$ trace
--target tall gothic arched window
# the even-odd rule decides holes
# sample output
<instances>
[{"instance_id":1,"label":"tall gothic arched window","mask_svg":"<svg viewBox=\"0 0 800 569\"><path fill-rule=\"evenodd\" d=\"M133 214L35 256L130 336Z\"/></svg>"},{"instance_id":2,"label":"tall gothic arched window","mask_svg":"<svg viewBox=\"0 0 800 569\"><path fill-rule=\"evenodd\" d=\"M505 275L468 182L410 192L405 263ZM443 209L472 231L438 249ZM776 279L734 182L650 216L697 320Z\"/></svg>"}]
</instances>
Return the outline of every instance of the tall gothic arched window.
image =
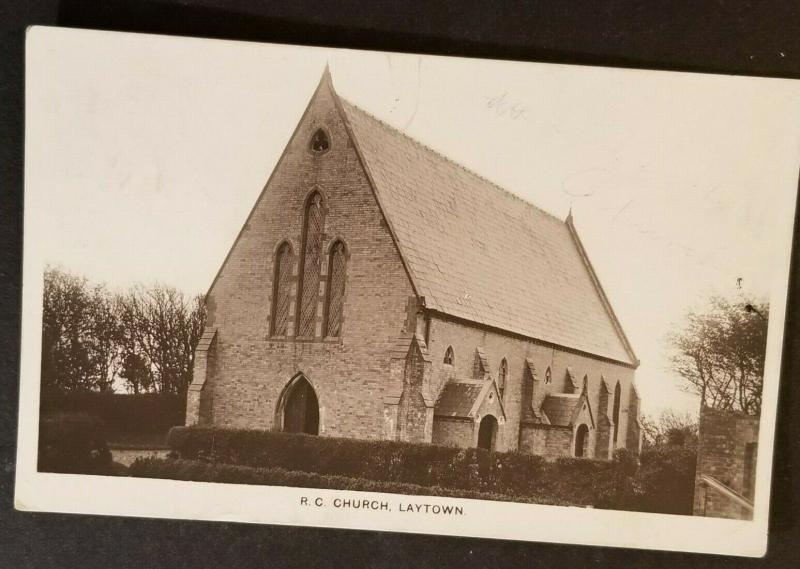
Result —
<instances>
[{"instance_id":1,"label":"tall gothic arched window","mask_svg":"<svg viewBox=\"0 0 800 569\"><path fill-rule=\"evenodd\" d=\"M285 336L287 332L287 326L289 319L290 296L293 256L291 248L288 242L284 242L278 249L275 256L274 265L272 307L272 314L270 334L276 336Z\"/></svg>"},{"instance_id":2,"label":"tall gothic arched window","mask_svg":"<svg viewBox=\"0 0 800 569\"><path fill-rule=\"evenodd\" d=\"M346 269L346 250L343 242L337 241L331 248L329 256L328 271L328 281L325 311L325 337L336 337L340 336L343 315Z\"/></svg>"},{"instance_id":3,"label":"tall gothic arched window","mask_svg":"<svg viewBox=\"0 0 800 569\"><path fill-rule=\"evenodd\" d=\"M297 337L315 337L316 314L319 297L319 289L324 221L324 210L322 197L319 192L315 192L309 196L306 204L302 243L302 255L298 291L299 299L297 313Z\"/></svg>"},{"instance_id":4,"label":"tall gothic arched window","mask_svg":"<svg viewBox=\"0 0 800 569\"><path fill-rule=\"evenodd\" d=\"M619 427L620 410L621 398L621 387L619 382L617 382L615 389L613 405L613 412L614 430L613 437L614 445L616 446L618 437Z\"/></svg>"},{"instance_id":5,"label":"tall gothic arched window","mask_svg":"<svg viewBox=\"0 0 800 569\"><path fill-rule=\"evenodd\" d=\"M506 358L503 358L501 362L498 374L498 380L497 382L500 399L503 400L506 383L507 376L508 372L508 366Z\"/></svg>"}]
</instances>

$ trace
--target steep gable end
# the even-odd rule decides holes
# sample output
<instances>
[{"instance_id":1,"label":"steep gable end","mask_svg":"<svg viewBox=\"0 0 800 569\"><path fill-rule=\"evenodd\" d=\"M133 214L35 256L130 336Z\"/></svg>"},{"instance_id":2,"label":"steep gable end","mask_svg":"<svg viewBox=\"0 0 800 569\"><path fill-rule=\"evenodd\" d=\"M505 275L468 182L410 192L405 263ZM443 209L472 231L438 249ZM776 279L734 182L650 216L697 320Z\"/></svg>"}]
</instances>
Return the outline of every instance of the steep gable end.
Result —
<instances>
[{"instance_id":1,"label":"steep gable end","mask_svg":"<svg viewBox=\"0 0 800 569\"><path fill-rule=\"evenodd\" d=\"M368 278L353 278L358 275L383 273L383 283L392 282L391 294L404 297L416 296L414 286L367 173L355 145L329 75L326 71L298 122L282 153L212 283L207 296L209 326L217 326L224 337L232 329L238 334L268 334L279 338L298 337L318 339L345 334L366 336L368 332L347 324L346 309L354 319L363 319L369 303L354 301L381 293ZM336 312L328 313L330 298L327 294L334 250L343 252L338 283L340 294ZM286 263L277 263L278 255L284 248L291 253ZM337 317L336 334L329 334L330 313ZM402 328L394 319L382 322L382 326ZM279 327L275 325L275 314L280 314ZM274 283L283 283L279 290Z\"/></svg>"}]
</instances>

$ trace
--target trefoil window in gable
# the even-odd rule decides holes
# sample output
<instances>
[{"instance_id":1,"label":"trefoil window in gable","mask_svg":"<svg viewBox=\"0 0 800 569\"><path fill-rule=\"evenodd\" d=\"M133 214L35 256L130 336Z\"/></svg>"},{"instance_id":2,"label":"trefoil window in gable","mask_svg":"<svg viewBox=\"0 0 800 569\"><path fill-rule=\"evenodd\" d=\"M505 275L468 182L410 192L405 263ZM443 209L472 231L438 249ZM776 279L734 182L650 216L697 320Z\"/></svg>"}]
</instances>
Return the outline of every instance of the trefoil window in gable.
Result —
<instances>
[{"instance_id":1,"label":"trefoil window in gable","mask_svg":"<svg viewBox=\"0 0 800 569\"><path fill-rule=\"evenodd\" d=\"M330 149L330 139L324 129L319 128L313 134L309 143L309 148L313 154L322 154L326 152Z\"/></svg>"}]
</instances>

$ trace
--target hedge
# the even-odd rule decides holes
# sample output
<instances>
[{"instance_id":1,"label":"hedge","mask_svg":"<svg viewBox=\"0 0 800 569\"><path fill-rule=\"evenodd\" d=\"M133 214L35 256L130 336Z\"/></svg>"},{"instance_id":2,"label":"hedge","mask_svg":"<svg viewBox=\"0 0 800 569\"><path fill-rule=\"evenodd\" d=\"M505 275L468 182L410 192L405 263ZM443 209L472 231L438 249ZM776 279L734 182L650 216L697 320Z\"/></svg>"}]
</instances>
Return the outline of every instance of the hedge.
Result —
<instances>
[{"instance_id":1,"label":"hedge","mask_svg":"<svg viewBox=\"0 0 800 569\"><path fill-rule=\"evenodd\" d=\"M57 414L40 419L37 470L46 472L93 474L112 474L112 456L106 443L104 423L96 418L83 414Z\"/></svg>"},{"instance_id":2,"label":"hedge","mask_svg":"<svg viewBox=\"0 0 800 569\"><path fill-rule=\"evenodd\" d=\"M477 448L460 448L379 440L360 440L252 430L236 430L196 427L176 427L169 432L168 443L170 448L182 459L256 468L279 469L392 483L410 484L427 488L445 488L519 497L526 496L535 501L549 500L553 502L621 508L636 500L631 478L636 470L636 460L627 452L618 453L614 461L567 458L549 462L538 456L519 453L493 453Z\"/></svg>"},{"instance_id":3,"label":"hedge","mask_svg":"<svg viewBox=\"0 0 800 569\"><path fill-rule=\"evenodd\" d=\"M692 515L693 509L696 460L696 450L672 445L665 445L643 451L640 457L640 465L633 482L635 486L636 499L632 506L639 511Z\"/></svg>"},{"instance_id":4,"label":"hedge","mask_svg":"<svg viewBox=\"0 0 800 569\"><path fill-rule=\"evenodd\" d=\"M559 501L545 495L527 496L515 496L471 490L445 488L438 486L424 486L402 482L382 481L298 471L292 471L277 467L271 468L261 468L179 459L139 458L129 468L128 475L136 477L224 483L263 485L389 493L420 496L442 496L460 498L537 503L542 504L568 506L577 505L573 502Z\"/></svg>"},{"instance_id":5,"label":"hedge","mask_svg":"<svg viewBox=\"0 0 800 569\"><path fill-rule=\"evenodd\" d=\"M109 433L164 433L172 426L185 424L186 395L172 394L123 394L103 392L80 391L76 392L43 392L40 403L40 414L46 416L57 413L81 413L97 417L103 421Z\"/></svg>"}]
</instances>

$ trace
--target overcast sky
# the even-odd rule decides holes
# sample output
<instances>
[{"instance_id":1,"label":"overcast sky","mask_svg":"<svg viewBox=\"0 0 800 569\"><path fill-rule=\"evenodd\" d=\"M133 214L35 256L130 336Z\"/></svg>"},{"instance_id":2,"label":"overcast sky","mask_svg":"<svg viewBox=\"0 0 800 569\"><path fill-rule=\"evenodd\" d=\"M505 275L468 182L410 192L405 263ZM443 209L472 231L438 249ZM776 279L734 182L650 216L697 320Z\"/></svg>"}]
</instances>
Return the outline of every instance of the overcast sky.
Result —
<instances>
[{"instance_id":1,"label":"overcast sky","mask_svg":"<svg viewBox=\"0 0 800 569\"><path fill-rule=\"evenodd\" d=\"M431 57L95 32L33 29L29 52L26 146L26 263L51 263L120 289L135 283L159 281L193 293L206 291L295 127L328 62L339 94L435 149L562 219L571 207L579 234L642 364L636 374L645 412L654 413L668 407L695 412L698 401L679 390L680 380L668 371L664 336L688 309L713 293L762 297L783 293L787 284L777 277L785 271L800 153L800 86L789 81Z\"/></svg>"}]
</instances>

